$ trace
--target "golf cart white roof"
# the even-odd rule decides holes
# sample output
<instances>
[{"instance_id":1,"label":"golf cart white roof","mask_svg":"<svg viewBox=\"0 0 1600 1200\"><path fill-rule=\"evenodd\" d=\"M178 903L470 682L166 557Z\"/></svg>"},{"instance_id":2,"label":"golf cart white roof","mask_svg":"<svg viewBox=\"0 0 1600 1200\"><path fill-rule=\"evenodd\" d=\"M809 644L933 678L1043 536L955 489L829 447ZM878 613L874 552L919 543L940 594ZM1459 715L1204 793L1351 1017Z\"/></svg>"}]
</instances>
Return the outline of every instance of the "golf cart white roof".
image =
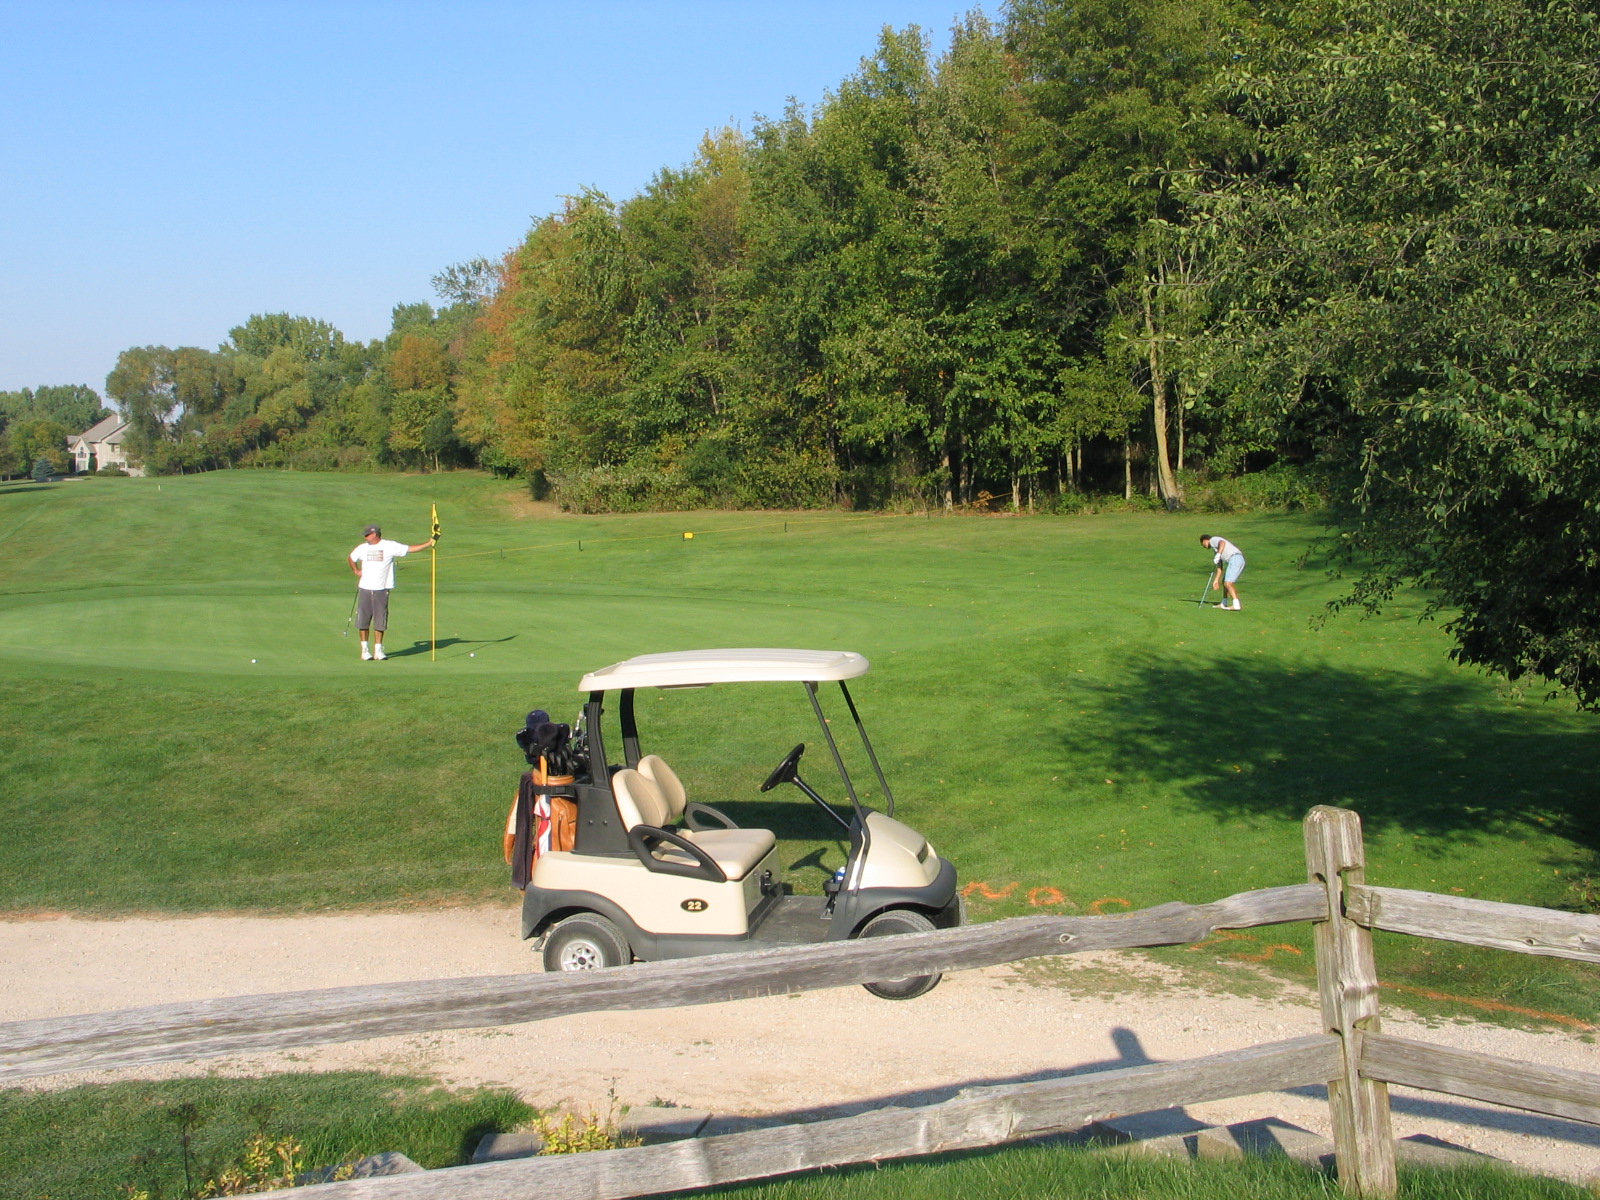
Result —
<instances>
[{"instance_id":1,"label":"golf cart white roof","mask_svg":"<svg viewBox=\"0 0 1600 1200\"><path fill-rule=\"evenodd\" d=\"M866 658L854 652L756 648L686 651L638 656L589 673L579 681L579 690L586 692L654 687L687 687L742 682L840 681L865 674L871 666Z\"/></svg>"}]
</instances>

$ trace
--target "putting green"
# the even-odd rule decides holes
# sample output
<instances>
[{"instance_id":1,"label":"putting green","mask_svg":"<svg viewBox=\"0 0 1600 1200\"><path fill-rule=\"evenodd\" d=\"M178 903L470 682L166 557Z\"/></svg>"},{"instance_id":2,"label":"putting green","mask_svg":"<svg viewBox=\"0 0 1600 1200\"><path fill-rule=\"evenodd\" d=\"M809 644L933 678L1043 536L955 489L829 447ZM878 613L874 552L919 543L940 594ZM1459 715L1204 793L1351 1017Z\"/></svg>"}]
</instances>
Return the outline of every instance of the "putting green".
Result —
<instances>
[{"instance_id":1,"label":"putting green","mask_svg":"<svg viewBox=\"0 0 1600 1200\"><path fill-rule=\"evenodd\" d=\"M622 590L534 583L502 590L444 591L436 658L430 659L426 581L394 592L386 650L398 669L403 662L419 686L442 673L528 674L532 671L580 674L612 661L657 649L713 644L852 647L870 642L885 651L909 649L975 629L970 618L953 626L947 615L879 601L826 601L800 595L726 596L667 590ZM262 589L124 589L84 594L11 597L4 607L6 638L0 657L39 670L54 665L119 672L149 670L294 678L343 677L390 668L359 661L356 630L343 633L353 592L284 592Z\"/></svg>"}]
</instances>

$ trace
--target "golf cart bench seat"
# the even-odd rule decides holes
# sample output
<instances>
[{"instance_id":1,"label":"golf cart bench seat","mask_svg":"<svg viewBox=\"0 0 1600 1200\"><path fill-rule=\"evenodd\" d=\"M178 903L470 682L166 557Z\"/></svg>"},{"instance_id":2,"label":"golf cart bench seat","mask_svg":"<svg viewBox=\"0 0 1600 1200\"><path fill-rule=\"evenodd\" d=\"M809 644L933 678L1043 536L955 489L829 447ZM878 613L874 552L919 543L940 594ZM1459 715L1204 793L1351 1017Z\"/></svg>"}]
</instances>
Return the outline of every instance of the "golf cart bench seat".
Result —
<instances>
[{"instance_id":1,"label":"golf cart bench seat","mask_svg":"<svg viewBox=\"0 0 1600 1200\"><path fill-rule=\"evenodd\" d=\"M743 828L700 830L681 828L676 832L707 854L731 881L743 879L775 846L775 835L769 830ZM662 829L674 824L672 809L657 784L639 770L626 769L613 773L611 781L623 827L631 831L637 824ZM680 851L664 846L655 853L662 861L692 865L694 860Z\"/></svg>"}]
</instances>

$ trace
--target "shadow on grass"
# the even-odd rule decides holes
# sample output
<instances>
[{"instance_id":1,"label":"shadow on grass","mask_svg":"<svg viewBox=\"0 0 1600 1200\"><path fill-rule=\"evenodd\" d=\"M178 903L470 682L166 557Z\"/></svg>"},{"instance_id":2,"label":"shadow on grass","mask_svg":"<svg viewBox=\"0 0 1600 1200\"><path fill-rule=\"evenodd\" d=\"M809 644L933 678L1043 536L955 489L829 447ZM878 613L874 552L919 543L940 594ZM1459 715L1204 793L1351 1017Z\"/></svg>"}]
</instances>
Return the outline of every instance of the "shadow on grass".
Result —
<instances>
[{"instance_id":1,"label":"shadow on grass","mask_svg":"<svg viewBox=\"0 0 1600 1200\"><path fill-rule=\"evenodd\" d=\"M435 645L439 651L454 647L501 644L515 639L518 635L513 634L499 639L467 639L452 637L439 639L435 642L424 640L414 641L410 647L393 651L386 644L385 649L387 658L398 658L428 653Z\"/></svg>"},{"instance_id":2,"label":"shadow on grass","mask_svg":"<svg viewBox=\"0 0 1600 1200\"><path fill-rule=\"evenodd\" d=\"M31 481L16 481L0 484L0 495L6 495L19 493L54 490L61 485L54 483L40 483Z\"/></svg>"},{"instance_id":3,"label":"shadow on grass","mask_svg":"<svg viewBox=\"0 0 1600 1200\"><path fill-rule=\"evenodd\" d=\"M1399 830L1453 843L1529 829L1565 838L1586 852L1584 868L1594 870L1600 845L1600 812L1593 800L1600 787L1600 737L1534 701L1523 710L1485 696L1480 681L1422 680L1397 674L1391 682L1353 671L1324 667L1300 670L1240 655L1201 663L1136 660L1126 664L1118 684L1097 687L1094 716L1061 736L1068 761L1099 761L1112 770L1180 787L1199 807L1225 818L1267 817L1296 821L1315 803L1355 807L1370 833Z\"/></svg>"}]
</instances>

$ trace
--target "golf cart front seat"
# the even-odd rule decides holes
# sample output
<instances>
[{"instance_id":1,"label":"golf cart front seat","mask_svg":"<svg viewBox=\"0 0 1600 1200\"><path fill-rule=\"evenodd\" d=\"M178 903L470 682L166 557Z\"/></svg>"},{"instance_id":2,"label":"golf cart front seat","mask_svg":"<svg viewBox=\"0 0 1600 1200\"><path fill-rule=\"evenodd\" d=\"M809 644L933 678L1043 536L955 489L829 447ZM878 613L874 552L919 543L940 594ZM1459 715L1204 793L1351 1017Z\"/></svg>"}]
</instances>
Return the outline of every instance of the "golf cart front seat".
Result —
<instances>
[{"instance_id":1,"label":"golf cart front seat","mask_svg":"<svg viewBox=\"0 0 1600 1200\"><path fill-rule=\"evenodd\" d=\"M771 831L759 829L724 829L696 830L679 828L674 834L691 843L713 860L731 882L743 879L775 846L775 836ZM638 825L663 831L674 823L671 807L656 784L638 770L624 769L612 774L611 783L622 824L630 832ZM659 862L681 866L694 866L695 859L665 844L652 854Z\"/></svg>"},{"instance_id":2,"label":"golf cart front seat","mask_svg":"<svg viewBox=\"0 0 1600 1200\"><path fill-rule=\"evenodd\" d=\"M675 824L686 824L692 830L699 832L711 827L704 823L707 819L726 829L736 829L737 825L719 810L702 803L688 801L685 788L677 775L659 755L652 754L641 757L637 766L638 771L657 787L667 807L669 821Z\"/></svg>"}]
</instances>

